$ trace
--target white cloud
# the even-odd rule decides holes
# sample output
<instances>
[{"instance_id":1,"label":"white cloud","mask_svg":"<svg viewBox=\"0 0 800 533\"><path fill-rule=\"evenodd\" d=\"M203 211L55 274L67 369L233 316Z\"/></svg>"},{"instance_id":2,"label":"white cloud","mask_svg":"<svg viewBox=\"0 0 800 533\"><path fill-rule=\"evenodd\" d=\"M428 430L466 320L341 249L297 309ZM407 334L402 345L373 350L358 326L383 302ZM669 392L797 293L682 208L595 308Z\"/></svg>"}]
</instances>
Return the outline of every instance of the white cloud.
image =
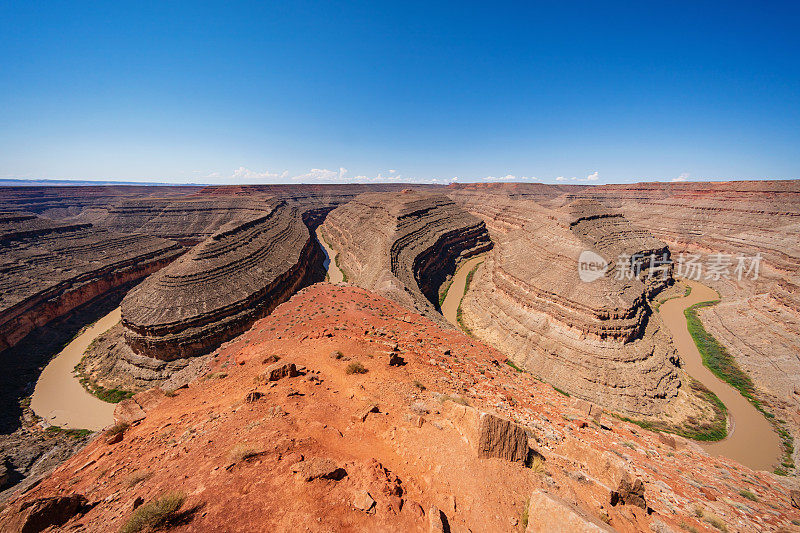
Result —
<instances>
[{"instance_id":1,"label":"white cloud","mask_svg":"<svg viewBox=\"0 0 800 533\"><path fill-rule=\"evenodd\" d=\"M252 181L259 182L265 182L288 178L288 172L284 171L280 173L274 173L267 170L260 172L252 170L243 166L241 166L234 170L231 179L240 182ZM220 175L217 173L213 173L213 174Z\"/></svg>"},{"instance_id":2,"label":"white cloud","mask_svg":"<svg viewBox=\"0 0 800 533\"><path fill-rule=\"evenodd\" d=\"M686 182L689 176L689 173L684 172L677 177L672 179L671 181L674 182Z\"/></svg>"},{"instance_id":3,"label":"white cloud","mask_svg":"<svg viewBox=\"0 0 800 533\"><path fill-rule=\"evenodd\" d=\"M487 176L482 178L483 181L488 182L508 182L512 181L521 182L538 181L538 178L534 177L520 176L519 177L509 174L504 176Z\"/></svg>"},{"instance_id":4,"label":"white cloud","mask_svg":"<svg viewBox=\"0 0 800 533\"><path fill-rule=\"evenodd\" d=\"M337 170L321 169L312 169L307 173L294 176L291 179L295 181L299 181L303 183L315 183L313 182L329 183L338 182L342 180L347 173L347 169L341 168Z\"/></svg>"},{"instance_id":5,"label":"white cloud","mask_svg":"<svg viewBox=\"0 0 800 533\"><path fill-rule=\"evenodd\" d=\"M595 171L584 178L572 177L566 178L568 177L559 176L554 179L559 182L568 181L584 182L595 181L599 180L599 172Z\"/></svg>"}]
</instances>

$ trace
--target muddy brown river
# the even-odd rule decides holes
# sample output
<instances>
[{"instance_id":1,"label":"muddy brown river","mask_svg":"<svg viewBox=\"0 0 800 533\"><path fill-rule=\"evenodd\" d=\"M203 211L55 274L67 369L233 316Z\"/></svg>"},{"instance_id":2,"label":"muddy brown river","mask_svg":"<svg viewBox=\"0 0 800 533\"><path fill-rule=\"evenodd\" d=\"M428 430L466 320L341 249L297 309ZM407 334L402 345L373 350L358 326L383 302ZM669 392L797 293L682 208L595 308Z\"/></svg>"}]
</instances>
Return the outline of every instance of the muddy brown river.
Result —
<instances>
[{"instance_id":1,"label":"muddy brown river","mask_svg":"<svg viewBox=\"0 0 800 533\"><path fill-rule=\"evenodd\" d=\"M481 256L470 258L455 273L451 284L441 307L442 314L449 322L459 328L457 320L457 314L458 308L465 293L467 275L477 264L485 259Z\"/></svg>"},{"instance_id":2,"label":"muddy brown river","mask_svg":"<svg viewBox=\"0 0 800 533\"><path fill-rule=\"evenodd\" d=\"M688 330L684 310L696 303L718 299L718 293L696 281L680 280L693 288L689 296L669 300L660 306L659 314L671 332L685 370L718 396L728 409L729 421L729 436L721 441L709 443L699 443L708 453L733 459L742 464L756 470L771 470L774 465L778 464L781 453L781 446L779 438L766 418L734 388L718 378L702 364L702 358Z\"/></svg>"},{"instance_id":3,"label":"muddy brown river","mask_svg":"<svg viewBox=\"0 0 800 533\"><path fill-rule=\"evenodd\" d=\"M73 370L93 340L119 322L121 318L121 308L116 309L100 319L77 336L45 367L37 382L31 403L32 410L49 424L59 426L63 428L99 430L112 424L115 404L105 402L88 393L73 374Z\"/></svg>"},{"instance_id":4,"label":"muddy brown river","mask_svg":"<svg viewBox=\"0 0 800 533\"><path fill-rule=\"evenodd\" d=\"M328 281L332 283L338 283L343 281L343 274L342 272L336 263L336 252L329 247L322 235L321 229L319 227L316 231L317 239L326 255L326 259L324 263L324 266L328 274L329 279Z\"/></svg>"}]
</instances>

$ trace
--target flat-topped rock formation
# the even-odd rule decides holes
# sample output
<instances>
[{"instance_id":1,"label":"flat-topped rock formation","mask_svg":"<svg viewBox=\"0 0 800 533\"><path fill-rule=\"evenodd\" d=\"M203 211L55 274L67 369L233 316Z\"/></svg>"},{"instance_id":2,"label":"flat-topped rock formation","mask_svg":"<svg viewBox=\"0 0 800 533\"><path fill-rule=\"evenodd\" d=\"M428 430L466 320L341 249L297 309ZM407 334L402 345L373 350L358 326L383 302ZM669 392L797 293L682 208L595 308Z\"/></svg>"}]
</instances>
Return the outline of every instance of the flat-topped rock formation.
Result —
<instances>
[{"instance_id":1,"label":"flat-topped rock formation","mask_svg":"<svg viewBox=\"0 0 800 533\"><path fill-rule=\"evenodd\" d=\"M196 244L213 234L227 223L252 219L269 211L269 196L254 197L192 195L179 198L159 198L125 199L115 204L101 208L86 209L76 220L90 220L97 224L120 231L143 233L173 239L186 244Z\"/></svg>"},{"instance_id":2,"label":"flat-topped rock formation","mask_svg":"<svg viewBox=\"0 0 800 533\"><path fill-rule=\"evenodd\" d=\"M491 242L483 222L457 206L445 196L434 193L423 193L407 190L401 193L367 193L332 211L321 228L324 237L336 252L339 266L349 281L359 286L375 291L436 320L441 320L441 315L437 312L439 287L455 270L456 263L470 256L491 249Z\"/></svg>"},{"instance_id":3,"label":"flat-topped rock formation","mask_svg":"<svg viewBox=\"0 0 800 533\"><path fill-rule=\"evenodd\" d=\"M175 242L151 236L120 234L86 224L63 224L29 214L11 213L0 213L0 350L13 346L35 328L46 324L112 289L142 278L169 263L182 253L182 248Z\"/></svg>"},{"instance_id":4,"label":"flat-topped rock formation","mask_svg":"<svg viewBox=\"0 0 800 533\"><path fill-rule=\"evenodd\" d=\"M292 202L278 201L265 206L264 212L245 221L231 222L170 266L147 279L122 301L122 314L127 344L135 354L167 361L200 355L211 351L223 342L245 331L255 320L264 316L303 286L323 277L321 251L303 220L304 209Z\"/></svg>"},{"instance_id":5,"label":"flat-topped rock formation","mask_svg":"<svg viewBox=\"0 0 800 533\"><path fill-rule=\"evenodd\" d=\"M0 187L0 211L28 212L54 219L62 219L72 217L92 208L103 209L125 199L133 199L177 197L195 193L202 188L195 186L148 186L126 185L105 185L101 186L22 186Z\"/></svg>"},{"instance_id":6,"label":"flat-topped rock formation","mask_svg":"<svg viewBox=\"0 0 800 533\"><path fill-rule=\"evenodd\" d=\"M573 395L637 416L664 415L678 396L681 382L676 355L669 338L651 318L647 295L670 281L669 264L664 266L658 281L647 282L647 270L641 272L640 278L627 276L617 280L618 273L631 270L627 265L616 265L620 258L669 254L666 245L595 202L578 201L557 210L547 209L532 200L513 199L502 194L488 195L469 192L453 192L450 196L466 210L479 215L485 220L496 246L479 269L462 304L463 321L475 335L501 349L517 364ZM583 282L579 276L579 257L587 249L604 258L611 265L607 274L591 282Z\"/></svg>"}]
</instances>

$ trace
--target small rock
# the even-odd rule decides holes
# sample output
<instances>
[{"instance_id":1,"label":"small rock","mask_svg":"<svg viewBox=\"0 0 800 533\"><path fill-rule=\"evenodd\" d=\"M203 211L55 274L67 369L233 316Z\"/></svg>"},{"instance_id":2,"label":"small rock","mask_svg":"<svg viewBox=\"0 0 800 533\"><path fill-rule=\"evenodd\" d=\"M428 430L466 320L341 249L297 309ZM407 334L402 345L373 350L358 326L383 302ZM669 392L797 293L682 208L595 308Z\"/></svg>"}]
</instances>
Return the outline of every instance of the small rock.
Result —
<instances>
[{"instance_id":1,"label":"small rock","mask_svg":"<svg viewBox=\"0 0 800 533\"><path fill-rule=\"evenodd\" d=\"M115 424L132 424L146 418L146 413L138 403L133 399L129 398L118 403L114 410L114 420Z\"/></svg>"},{"instance_id":2,"label":"small rock","mask_svg":"<svg viewBox=\"0 0 800 533\"><path fill-rule=\"evenodd\" d=\"M641 479L637 478L632 481L629 475L625 474L622 478L616 491L611 491L611 498L610 502L613 507L619 504L633 505L641 508L647 510L647 504L645 498L645 488Z\"/></svg>"},{"instance_id":3,"label":"small rock","mask_svg":"<svg viewBox=\"0 0 800 533\"><path fill-rule=\"evenodd\" d=\"M791 505L796 508L800 509L800 491L796 490L791 490L790 493Z\"/></svg>"},{"instance_id":4,"label":"small rock","mask_svg":"<svg viewBox=\"0 0 800 533\"><path fill-rule=\"evenodd\" d=\"M342 468L337 466L335 462L326 458L314 458L298 463L292 466L292 471L299 474L302 480L309 482L318 479L325 479L340 480L346 476L347 472Z\"/></svg>"},{"instance_id":5,"label":"small rock","mask_svg":"<svg viewBox=\"0 0 800 533\"><path fill-rule=\"evenodd\" d=\"M263 374L267 381L277 381L285 377L294 377L298 375L295 363L282 363L278 362L268 367Z\"/></svg>"},{"instance_id":6,"label":"small rock","mask_svg":"<svg viewBox=\"0 0 800 533\"><path fill-rule=\"evenodd\" d=\"M378 404L370 404L365 408L361 410L357 416L358 419L363 422L365 421L370 413L380 413Z\"/></svg>"},{"instance_id":7,"label":"small rock","mask_svg":"<svg viewBox=\"0 0 800 533\"><path fill-rule=\"evenodd\" d=\"M390 353L389 356L389 363L388 361L389 366L402 366L406 364L404 359L399 355L396 353Z\"/></svg>"},{"instance_id":8,"label":"small rock","mask_svg":"<svg viewBox=\"0 0 800 533\"><path fill-rule=\"evenodd\" d=\"M111 445L121 442L123 440L123 436L124 432L122 431L117 431L117 432L113 434L106 438L106 444Z\"/></svg>"},{"instance_id":9,"label":"small rock","mask_svg":"<svg viewBox=\"0 0 800 533\"><path fill-rule=\"evenodd\" d=\"M144 499L140 496L137 496L134 500L132 507L134 510L136 509L144 503Z\"/></svg>"},{"instance_id":10,"label":"small rock","mask_svg":"<svg viewBox=\"0 0 800 533\"><path fill-rule=\"evenodd\" d=\"M257 391L250 391L245 397L245 403L253 403L257 401L264 396L263 395L262 393Z\"/></svg>"},{"instance_id":11,"label":"small rock","mask_svg":"<svg viewBox=\"0 0 800 533\"><path fill-rule=\"evenodd\" d=\"M717 501L717 498L713 490L707 487L701 487L700 490L707 500L712 501Z\"/></svg>"},{"instance_id":12,"label":"small rock","mask_svg":"<svg viewBox=\"0 0 800 533\"><path fill-rule=\"evenodd\" d=\"M449 530L449 525L446 517L443 512L439 510L436 506L432 506L428 512L429 518L429 529L430 533L443 533Z\"/></svg>"},{"instance_id":13,"label":"small rock","mask_svg":"<svg viewBox=\"0 0 800 533\"><path fill-rule=\"evenodd\" d=\"M419 519L423 518L425 513L422 507L419 503L412 501L406 503L404 507L406 509L414 516Z\"/></svg>"},{"instance_id":14,"label":"small rock","mask_svg":"<svg viewBox=\"0 0 800 533\"><path fill-rule=\"evenodd\" d=\"M376 502L366 490L360 490L356 495L353 501L353 507L362 511L369 513L374 512L374 509Z\"/></svg>"},{"instance_id":15,"label":"small rock","mask_svg":"<svg viewBox=\"0 0 800 533\"><path fill-rule=\"evenodd\" d=\"M673 449L677 449L677 444L674 436L668 434L660 433L659 432L658 437L660 442L672 448Z\"/></svg>"},{"instance_id":16,"label":"small rock","mask_svg":"<svg viewBox=\"0 0 800 533\"><path fill-rule=\"evenodd\" d=\"M77 494L73 495L42 498L22 503L17 503L12 511L12 520L4 524L8 531L35 532L43 531L49 528L61 526L74 517L87 511L89 507L87 499L83 495Z\"/></svg>"}]
</instances>

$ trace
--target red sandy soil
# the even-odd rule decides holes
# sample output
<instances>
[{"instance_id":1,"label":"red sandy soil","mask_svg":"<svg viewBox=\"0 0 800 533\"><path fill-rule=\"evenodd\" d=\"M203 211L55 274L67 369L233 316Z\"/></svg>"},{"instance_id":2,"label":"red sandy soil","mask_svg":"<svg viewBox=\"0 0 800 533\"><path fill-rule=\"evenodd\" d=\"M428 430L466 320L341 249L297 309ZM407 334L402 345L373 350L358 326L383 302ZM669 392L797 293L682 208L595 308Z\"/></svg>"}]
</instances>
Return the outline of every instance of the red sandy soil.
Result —
<instances>
[{"instance_id":1,"label":"red sandy soil","mask_svg":"<svg viewBox=\"0 0 800 533\"><path fill-rule=\"evenodd\" d=\"M522 531L525 503L535 489L545 489L621 531L680 530L716 531L704 517L717 516L731 531L794 530L800 511L792 507L789 492L795 481L748 469L731 461L712 458L684 439L661 436L604 415L597 423L549 385L510 368L498 352L457 331L441 329L432 322L362 289L319 283L297 294L243 335L221 347L214 356L212 374L162 399L142 420L125 431L122 442L108 444L103 434L34 488L10 501L0 517L0 531L11 527L23 503L48 496L82 494L95 506L62 526L67 530L117 531L131 515L136 498L148 501L174 490L186 494L186 515L173 531L428 531L432 505L444 512L453 531ZM464 398L472 407L508 418L530 430L532 447L545 458L543 470L495 458L480 458L453 418L461 407L441 395ZM625 474L644 480L648 511L633 505L610 505L610 494ZM343 478L306 481L295 470L327 458L347 473ZM302 375L267 383L256 379L270 363L273 355L299 366ZM353 507L364 489L377 503L369 514ZM389 352L396 346L406 365L389 367ZM346 367L358 360L369 370L364 374L346 374ZM243 460L235 456L245 447L255 456ZM264 395L251 403L244 399L253 390ZM740 495L744 489L756 495L757 503ZM380 411L361 415L373 403ZM528 521L536 523L535 508ZM345 358L331 357L336 350Z\"/></svg>"}]
</instances>

